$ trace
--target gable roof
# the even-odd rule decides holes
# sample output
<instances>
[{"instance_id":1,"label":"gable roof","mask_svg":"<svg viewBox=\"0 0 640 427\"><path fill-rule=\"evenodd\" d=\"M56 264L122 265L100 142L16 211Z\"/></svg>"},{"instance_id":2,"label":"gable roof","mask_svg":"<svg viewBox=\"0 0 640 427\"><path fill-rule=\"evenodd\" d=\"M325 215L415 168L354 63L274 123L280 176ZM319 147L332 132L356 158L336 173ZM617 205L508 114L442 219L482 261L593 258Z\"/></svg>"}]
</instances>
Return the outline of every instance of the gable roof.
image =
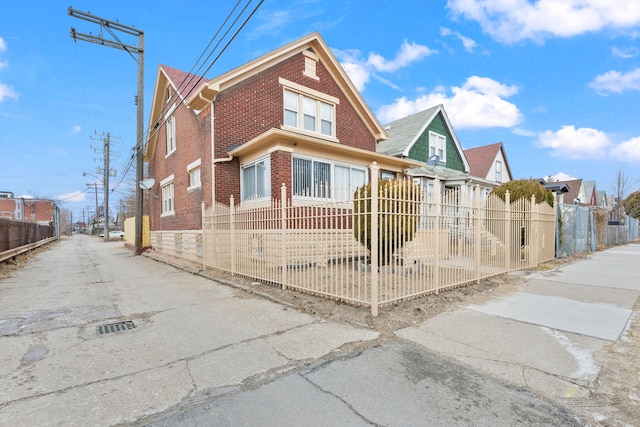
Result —
<instances>
[{"instance_id":1,"label":"gable roof","mask_svg":"<svg viewBox=\"0 0 640 427\"><path fill-rule=\"evenodd\" d=\"M588 200L583 201L583 203L589 203L593 200L592 199L595 194L594 193L596 189L596 181L584 181L584 185L585 195L586 196Z\"/></svg>"},{"instance_id":2,"label":"gable roof","mask_svg":"<svg viewBox=\"0 0 640 427\"><path fill-rule=\"evenodd\" d=\"M148 160L146 156L152 156L154 151L158 132L164 121L164 117L169 113L176 103L181 103L185 101L185 97L198 90L206 83L206 79L197 75L179 70L165 65L159 64L151 107L151 113L148 128L147 144L145 146L145 160ZM164 88L170 85L173 89L172 98L171 102L166 102Z\"/></svg>"},{"instance_id":3,"label":"gable roof","mask_svg":"<svg viewBox=\"0 0 640 427\"><path fill-rule=\"evenodd\" d=\"M464 169L467 173L470 168L461 145L454 131L450 121L442 104L438 105L387 124L384 128L389 138L378 143L377 152L384 154L395 156L407 157L411 149L428 127L433 120L441 113L452 136L454 144L460 154L464 164Z\"/></svg>"},{"instance_id":4,"label":"gable roof","mask_svg":"<svg viewBox=\"0 0 640 427\"><path fill-rule=\"evenodd\" d=\"M500 151L505 161L506 171L508 172L509 178L513 178L506 155L503 144L500 142L492 144L464 150L465 157L466 157L470 167L470 171L469 172L471 176L487 179L488 175Z\"/></svg>"},{"instance_id":5,"label":"gable roof","mask_svg":"<svg viewBox=\"0 0 640 427\"><path fill-rule=\"evenodd\" d=\"M194 110L201 110L221 91L249 78L283 61L307 50L313 51L318 57L334 80L340 88L377 141L387 139L387 135L374 115L349 77L317 31L310 34L277 49L210 80L198 90L193 92L187 100L187 104Z\"/></svg>"},{"instance_id":6,"label":"gable roof","mask_svg":"<svg viewBox=\"0 0 640 427\"><path fill-rule=\"evenodd\" d=\"M564 183L568 186L569 190L564 196L564 200L569 203L573 203L577 199L579 198L581 186L582 186L582 179L575 179L577 180L559 181L556 183ZM581 203L584 203L586 201L580 200Z\"/></svg>"}]
</instances>

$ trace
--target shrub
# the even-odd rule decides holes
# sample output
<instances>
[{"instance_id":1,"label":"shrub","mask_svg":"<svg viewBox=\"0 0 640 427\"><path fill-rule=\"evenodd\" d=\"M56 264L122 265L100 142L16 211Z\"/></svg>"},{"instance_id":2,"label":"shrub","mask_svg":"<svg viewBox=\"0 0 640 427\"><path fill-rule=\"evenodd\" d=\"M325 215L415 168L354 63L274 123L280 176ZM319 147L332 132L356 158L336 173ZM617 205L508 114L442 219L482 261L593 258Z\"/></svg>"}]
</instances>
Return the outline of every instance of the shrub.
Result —
<instances>
[{"instance_id":1,"label":"shrub","mask_svg":"<svg viewBox=\"0 0 640 427\"><path fill-rule=\"evenodd\" d=\"M636 218L640 218L640 191L635 191L628 196L622 203L626 214L632 217Z\"/></svg>"},{"instance_id":2,"label":"shrub","mask_svg":"<svg viewBox=\"0 0 640 427\"><path fill-rule=\"evenodd\" d=\"M379 266L391 264L393 252L399 249L406 243L412 240L416 232L421 193L419 185L407 180L381 180L378 186L378 207L379 217L378 222ZM372 234L371 225L371 182L357 189L354 194L354 234L356 239L371 251L371 238Z\"/></svg>"},{"instance_id":3,"label":"shrub","mask_svg":"<svg viewBox=\"0 0 640 427\"><path fill-rule=\"evenodd\" d=\"M523 198L530 200L532 195L535 195L536 204L544 200L551 206L553 206L554 196L551 191L547 190L535 179L521 179L507 182L493 189L492 193L494 193L504 201L506 192L508 190L510 194L510 202Z\"/></svg>"}]
</instances>

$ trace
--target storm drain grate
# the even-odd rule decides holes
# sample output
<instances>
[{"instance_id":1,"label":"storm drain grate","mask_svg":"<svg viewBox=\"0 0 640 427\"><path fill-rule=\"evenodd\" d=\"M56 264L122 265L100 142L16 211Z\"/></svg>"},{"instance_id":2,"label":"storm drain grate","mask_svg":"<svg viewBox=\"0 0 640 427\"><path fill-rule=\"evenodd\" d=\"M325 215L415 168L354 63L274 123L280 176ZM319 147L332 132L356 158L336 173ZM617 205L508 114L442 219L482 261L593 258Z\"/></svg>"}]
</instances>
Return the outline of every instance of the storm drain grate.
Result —
<instances>
[{"instance_id":1,"label":"storm drain grate","mask_svg":"<svg viewBox=\"0 0 640 427\"><path fill-rule=\"evenodd\" d=\"M124 322L115 323L113 324L101 325L97 327L97 331L99 335L108 334L108 333L125 331L132 329L136 327L133 321L126 321Z\"/></svg>"}]
</instances>

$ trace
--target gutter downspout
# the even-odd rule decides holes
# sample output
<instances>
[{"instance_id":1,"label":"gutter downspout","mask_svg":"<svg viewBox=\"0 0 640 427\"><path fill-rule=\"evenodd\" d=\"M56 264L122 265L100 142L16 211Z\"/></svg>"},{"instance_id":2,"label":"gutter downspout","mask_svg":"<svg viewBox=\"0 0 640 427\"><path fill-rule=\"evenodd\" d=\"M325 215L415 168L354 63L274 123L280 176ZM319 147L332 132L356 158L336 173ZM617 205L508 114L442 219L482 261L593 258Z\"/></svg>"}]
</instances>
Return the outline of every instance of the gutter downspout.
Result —
<instances>
[{"instance_id":1,"label":"gutter downspout","mask_svg":"<svg viewBox=\"0 0 640 427\"><path fill-rule=\"evenodd\" d=\"M210 131L211 135L211 172L212 176L211 179L212 187L211 191L212 199L212 208L215 212L216 200L216 181L215 166L217 163L229 161L233 160L233 156L229 156L228 158L216 159L215 156L215 103L217 95L210 100L203 96L201 92L197 95L204 101L209 102L211 109Z\"/></svg>"}]
</instances>

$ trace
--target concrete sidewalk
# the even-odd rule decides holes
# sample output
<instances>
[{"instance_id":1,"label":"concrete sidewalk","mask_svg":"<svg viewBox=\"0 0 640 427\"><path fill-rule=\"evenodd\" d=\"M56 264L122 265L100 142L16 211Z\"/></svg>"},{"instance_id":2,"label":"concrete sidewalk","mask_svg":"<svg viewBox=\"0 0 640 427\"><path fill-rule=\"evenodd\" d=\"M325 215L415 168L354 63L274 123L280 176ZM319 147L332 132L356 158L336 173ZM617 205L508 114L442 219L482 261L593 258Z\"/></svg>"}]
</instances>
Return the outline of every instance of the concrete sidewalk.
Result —
<instances>
[{"instance_id":1,"label":"concrete sidewalk","mask_svg":"<svg viewBox=\"0 0 640 427\"><path fill-rule=\"evenodd\" d=\"M596 351L620 338L632 314L632 309L640 294L640 244L631 244L595 253L584 260L547 272L522 273L525 280L514 293L498 294L484 302L471 304L441 314L418 325L397 331L398 336L421 345L437 354L451 358L477 370L552 398L569 398L586 396L598 375L600 368L593 356Z\"/></svg>"}]
</instances>

